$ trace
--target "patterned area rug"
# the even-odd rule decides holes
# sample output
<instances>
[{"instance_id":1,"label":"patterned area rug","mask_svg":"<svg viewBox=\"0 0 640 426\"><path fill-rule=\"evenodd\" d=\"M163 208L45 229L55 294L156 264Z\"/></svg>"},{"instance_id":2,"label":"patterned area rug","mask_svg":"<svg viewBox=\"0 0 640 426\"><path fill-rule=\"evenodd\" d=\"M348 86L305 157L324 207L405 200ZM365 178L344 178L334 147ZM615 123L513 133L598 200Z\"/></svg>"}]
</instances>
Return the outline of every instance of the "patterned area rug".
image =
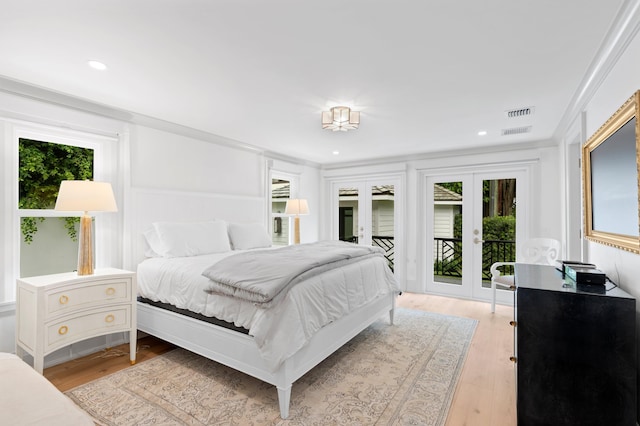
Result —
<instances>
[{"instance_id":1,"label":"patterned area rug","mask_svg":"<svg viewBox=\"0 0 640 426\"><path fill-rule=\"evenodd\" d=\"M289 419L280 419L275 387L185 350L178 349L69 391L67 395L90 414L101 425L349 425L443 425L445 420L476 324L475 320L400 308L396 312L394 326L389 326L387 317L380 319L293 384Z\"/></svg>"}]
</instances>

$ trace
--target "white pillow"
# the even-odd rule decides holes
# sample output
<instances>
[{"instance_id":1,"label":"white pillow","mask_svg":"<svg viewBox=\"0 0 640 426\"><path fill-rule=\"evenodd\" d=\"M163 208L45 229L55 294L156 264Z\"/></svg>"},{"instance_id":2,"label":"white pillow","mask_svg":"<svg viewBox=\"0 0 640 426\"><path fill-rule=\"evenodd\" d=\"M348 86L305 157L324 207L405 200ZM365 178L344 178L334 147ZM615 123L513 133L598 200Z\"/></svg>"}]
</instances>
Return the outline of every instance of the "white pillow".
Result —
<instances>
[{"instance_id":1,"label":"white pillow","mask_svg":"<svg viewBox=\"0 0 640 426\"><path fill-rule=\"evenodd\" d=\"M234 223L228 223L228 229L229 237L234 250L271 247L272 243L271 239L263 225L259 223L242 224Z\"/></svg>"},{"instance_id":2,"label":"white pillow","mask_svg":"<svg viewBox=\"0 0 640 426\"><path fill-rule=\"evenodd\" d=\"M144 238L145 242L145 249L144 253L146 257L162 257L159 253L162 249L162 245L157 235L155 228L152 226L143 233Z\"/></svg>"},{"instance_id":3,"label":"white pillow","mask_svg":"<svg viewBox=\"0 0 640 426\"><path fill-rule=\"evenodd\" d=\"M153 225L160 243L158 249L153 249L159 254L164 257L175 257L194 256L212 253L218 253L225 252L230 250L229 238L227 234L227 226L225 221L210 221L208 222L187 222L183 223L177 222L155 222Z\"/></svg>"}]
</instances>

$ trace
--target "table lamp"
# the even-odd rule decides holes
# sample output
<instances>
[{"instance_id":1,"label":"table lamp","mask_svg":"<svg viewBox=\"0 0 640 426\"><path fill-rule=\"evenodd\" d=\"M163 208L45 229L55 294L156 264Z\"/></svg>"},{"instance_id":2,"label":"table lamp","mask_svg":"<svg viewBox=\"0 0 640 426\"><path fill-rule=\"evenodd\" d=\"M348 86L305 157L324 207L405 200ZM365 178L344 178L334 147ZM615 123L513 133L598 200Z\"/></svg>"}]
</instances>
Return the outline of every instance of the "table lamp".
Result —
<instances>
[{"instance_id":1,"label":"table lamp","mask_svg":"<svg viewBox=\"0 0 640 426\"><path fill-rule=\"evenodd\" d=\"M294 244L300 244L300 231L299 216L309 214L308 204L306 199L291 199L286 202L285 214L290 215L295 215L294 222Z\"/></svg>"},{"instance_id":2,"label":"table lamp","mask_svg":"<svg viewBox=\"0 0 640 426\"><path fill-rule=\"evenodd\" d=\"M55 210L62 211L83 211L80 223L77 275L92 275L94 271L93 266L92 219L87 212L92 211L99 211L116 212L117 208L111 184L106 182L97 182L86 180L66 180L61 182L59 191L55 206Z\"/></svg>"}]
</instances>

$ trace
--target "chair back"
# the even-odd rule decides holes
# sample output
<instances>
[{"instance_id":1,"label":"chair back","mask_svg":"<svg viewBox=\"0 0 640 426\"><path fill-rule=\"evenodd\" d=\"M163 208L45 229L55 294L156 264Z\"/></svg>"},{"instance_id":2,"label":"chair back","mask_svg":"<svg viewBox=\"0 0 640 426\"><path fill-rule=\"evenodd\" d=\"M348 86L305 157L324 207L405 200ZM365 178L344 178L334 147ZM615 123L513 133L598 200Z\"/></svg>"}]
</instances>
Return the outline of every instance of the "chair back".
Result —
<instances>
[{"instance_id":1,"label":"chair back","mask_svg":"<svg viewBox=\"0 0 640 426\"><path fill-rule=\"evenodd\" d=\"M554 265L560 254L560 241L550 238L533 238L524 242L521 249L521 263L535 264Z\"/></svg>"}]
</instances>

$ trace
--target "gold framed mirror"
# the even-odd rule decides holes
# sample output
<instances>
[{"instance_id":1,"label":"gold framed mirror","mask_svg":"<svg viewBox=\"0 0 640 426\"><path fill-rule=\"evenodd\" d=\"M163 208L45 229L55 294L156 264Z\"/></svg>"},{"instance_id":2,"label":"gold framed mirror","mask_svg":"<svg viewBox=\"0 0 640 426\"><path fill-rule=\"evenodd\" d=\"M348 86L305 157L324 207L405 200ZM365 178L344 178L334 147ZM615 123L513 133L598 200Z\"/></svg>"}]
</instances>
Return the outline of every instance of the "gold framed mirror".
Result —
<instances>
[{"instance_id":1,"label":"gold framed mirror","mask_svg":"<svg viewBox=\"0 0 640 426\"><path fill-rule=\"evenodd\" d=\"M600 128L584 145L582 151L582 173L584 196L584 222L585 236L588 240L640 254L640 147L638 119L638 111L640 104L640 91L636 91Z\"/></svg>"}]
</instances>

